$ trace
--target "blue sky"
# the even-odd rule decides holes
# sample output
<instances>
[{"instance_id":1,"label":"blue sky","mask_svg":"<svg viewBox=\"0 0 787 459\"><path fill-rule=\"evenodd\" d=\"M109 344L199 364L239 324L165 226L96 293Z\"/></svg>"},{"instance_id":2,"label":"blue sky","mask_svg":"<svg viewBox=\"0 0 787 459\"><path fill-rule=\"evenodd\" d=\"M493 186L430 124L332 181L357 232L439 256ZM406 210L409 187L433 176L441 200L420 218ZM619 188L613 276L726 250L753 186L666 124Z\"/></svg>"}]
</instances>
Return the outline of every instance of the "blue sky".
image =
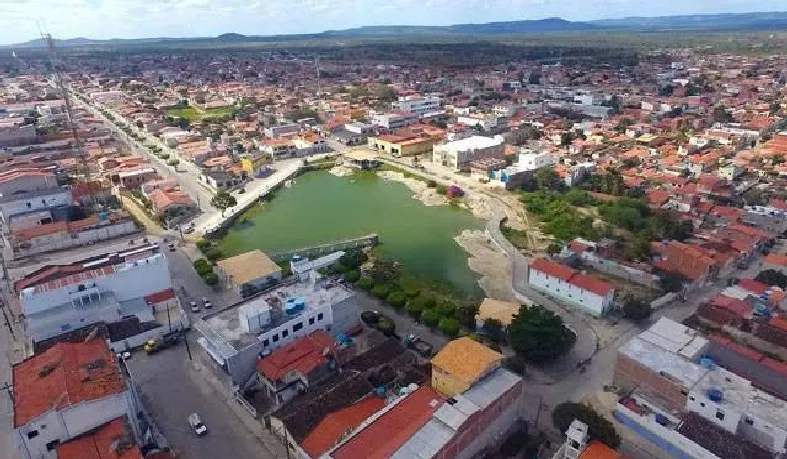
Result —
<instances>
[{"instance_id":1,"label":"blue sky","mask_svg":"<svg viewBox=\"0 0 787 459\"><path fill-rule=\"evenodd\" d=\"M259 35L319 32L328 29L340 29L369 25L394 24L436 25L560 17L571 20L586 20L632 16L652 16L682 14L787 10L787 0L533 0L132 0L0 0L0 43L16 43L39 37L37 20L56 38L86 37L95 39L120 38L213 36L228 32Z\"/></svg>"}]
</instances>

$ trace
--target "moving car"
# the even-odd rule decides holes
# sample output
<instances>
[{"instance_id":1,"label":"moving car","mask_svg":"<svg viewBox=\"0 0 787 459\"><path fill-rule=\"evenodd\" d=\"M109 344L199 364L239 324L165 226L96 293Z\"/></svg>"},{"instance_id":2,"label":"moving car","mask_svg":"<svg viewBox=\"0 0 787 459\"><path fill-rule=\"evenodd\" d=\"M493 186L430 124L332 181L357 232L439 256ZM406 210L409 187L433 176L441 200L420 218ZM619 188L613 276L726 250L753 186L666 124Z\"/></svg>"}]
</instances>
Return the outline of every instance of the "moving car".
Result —
<instances>
[{"instance_id":1,"label":"moving car","mask_svg":"<svg viewBox=\"0 0 787 459\"><path fill-rule=\"evenodd\" d=\"M205 309L211 309L212 307L212 303L204 297L202 299L203 305Z\"/></svg>"},{"instance_id":2,"label":"moving car","mask_svg":"<svg viewBox=\"0 0 787 459\"><path fill-rule=\"evenodd\" d=\"M192 300L190 303L190 308L192 313L195 313L200 312L200 308L196 301Z\"/></svg>"},{"instance_id":3,"label":"moving car","mask_svg":"<svg viewBox=\"0 0 787 459\"><path fill-rule=\"evenodd\" d=\"M174 252L176 251L176 247L175 247L174 243L170 243L168 246L168 248L170 252Z\"/></svg>"},{"instance_id":4,"label":"moving car","mask_svg":"<svg viewBox=\"0 0 787 459\"><path fill-rule=\"evenodd\" d=\"M188 417L188 422L190 426L194 431L197 436L204 436L207 432L207 428L202 422L198 414L196 413L191 413Z\"/></svg>"}]
</instances>

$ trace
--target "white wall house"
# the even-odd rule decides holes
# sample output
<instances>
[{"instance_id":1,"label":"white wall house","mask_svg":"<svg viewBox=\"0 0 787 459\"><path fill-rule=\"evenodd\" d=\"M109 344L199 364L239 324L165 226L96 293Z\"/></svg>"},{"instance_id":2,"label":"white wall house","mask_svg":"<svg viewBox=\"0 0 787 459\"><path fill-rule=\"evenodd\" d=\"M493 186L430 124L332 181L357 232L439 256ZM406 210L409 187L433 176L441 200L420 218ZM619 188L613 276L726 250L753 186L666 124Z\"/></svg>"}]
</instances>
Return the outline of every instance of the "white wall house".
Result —
<instances>
[{"instance_id":1,"label":"white wall house","mask_svg":"<svg viewBox=\"0 0 787 459\"><path fill-rule=\"evenodd\" d=\"M528 282L531 287L559 300L576 307L595 316L600 316L606 313L612 308L615 290L612 285L595 277L580 273L565 265L545 259L536 259L530 266L528 273Z\"/></svg>"},{"instance_id":2,"label":"white wall house","mask_svg":"<svg viewBox=\"0 0 787 459\"><path fill-rule=\"evenodd\" d=\"M498 136L492 137L474 136L473 136L433 147L433 162L437 164L457 170L461 169L473 161L485 158L493 158L504 159L503 137Z\"/></svg>"},{"instance_id":3,"label":"white wall house","mask_svg":"<svg viewBox=\"0 0 787 459\"><path fill-rule=\"evenodd\" d=\"M72 201L72 195L70 190L66 188L57 187L53 188L5 196L0 196L0 212L4 221L8 221L13 216L35 211L57 207L71 205Z\"/></svg>"},{"instance_id":4,"label":"white wall house","mask_svg":"<svg viewBox=\"0 0 787 459\"><path fill-rule=\"evenodd\" d=\"M392 109L399 111L410 112L416 115L420 116L440 109L444 100L437 96L407 96L405 97L401 97L396 101L392 102Z\"/></svg>"},{"instance_id":5,"label":"white wall house","mask_svg":"<svg viewBox=\"0 0 787 459\"><path fill-rule=\"evenodd\" d=\"M14 366L13 371L15 400L14 407L14 436L16 444L24 459L57 459L56 449L57 445L79 436L117 418L125 416L136 438L141 438L136 415L140 408L136 394L130 382L126 380L106 342L100 338L85 342L73 343L61 343ZM10 451L3 451L3 457L10 457ZM74 378L77 373L80 377Z\"/></svg>"}]
</instances>

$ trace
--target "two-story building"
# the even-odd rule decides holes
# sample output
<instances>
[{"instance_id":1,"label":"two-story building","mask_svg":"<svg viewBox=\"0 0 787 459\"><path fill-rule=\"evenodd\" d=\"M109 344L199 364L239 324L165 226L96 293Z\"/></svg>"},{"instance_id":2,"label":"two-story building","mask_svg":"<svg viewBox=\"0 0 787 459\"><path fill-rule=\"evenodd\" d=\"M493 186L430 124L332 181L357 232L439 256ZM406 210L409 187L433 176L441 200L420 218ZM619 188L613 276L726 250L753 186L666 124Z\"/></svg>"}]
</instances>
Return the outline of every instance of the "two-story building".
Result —
<instances>
[{"instance_id":1,"label":"two-story building","mask_svg":"<svg viewBox=\"0 0 787 459\"><path fill-rule=\"evenodd\" d=\"M612 284L590 275L583 274L563 264L546 259L540 258L532 262L528 271L528 284L533 288L549 295L563 302L576 307L595 316L599 316L606 313L612 308L615 290Z\"/></svg>"}]
</instances>

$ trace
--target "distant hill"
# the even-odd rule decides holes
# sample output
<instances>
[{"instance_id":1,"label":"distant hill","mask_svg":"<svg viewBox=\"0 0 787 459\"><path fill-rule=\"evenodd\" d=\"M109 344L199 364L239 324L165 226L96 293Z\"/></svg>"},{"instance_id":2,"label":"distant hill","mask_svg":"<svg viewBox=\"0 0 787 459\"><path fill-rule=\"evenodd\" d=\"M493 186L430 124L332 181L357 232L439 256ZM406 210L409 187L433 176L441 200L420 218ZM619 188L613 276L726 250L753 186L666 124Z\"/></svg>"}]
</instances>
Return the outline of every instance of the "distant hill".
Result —
<instances>
[{"instance_id":1,"label":"distant hill","mask_svg":"<svg viewBox=\"0 0 787 459\"><path fill-rule=\"evenodd\" d=\"M226 33L214 38L209 37L197 38L161 38L94 40L86 38L77 38L54 41L58 47L69 47L107 45L126 45L174 42L247 42L264 41L283 42L299 40L310 40L352 38L379 38L411 36L492 35L572 32L593 31L648 31L671 30L698 31L773 30L787 30L787 12L761 12L753 13L719 14L652 17L632 17L581 22L570 21L559 18L497 22L478 24L460 24L445 26L420 26L398 25L368 26L342 30L329 30L321 33L265 36L250 36L237 33ZM10 46L17 48L42 48L47 46L41 38Z\"/></svg>"},{"instance_id":2,"label":"distant hill","mask_svg":"<svg viewBox=\"0 0 787 459\"><path fill-rule=\"evenodd\" d=\"M605 28L620 29L649 30L693 30L702 31L725 30L770 30L787 29L787 12L756 12L754 13L740 13L718 14L651 17L629 17L618 19L608 19L593 21L589 21L589 24Z\"/></svg>"}]
</instances>

